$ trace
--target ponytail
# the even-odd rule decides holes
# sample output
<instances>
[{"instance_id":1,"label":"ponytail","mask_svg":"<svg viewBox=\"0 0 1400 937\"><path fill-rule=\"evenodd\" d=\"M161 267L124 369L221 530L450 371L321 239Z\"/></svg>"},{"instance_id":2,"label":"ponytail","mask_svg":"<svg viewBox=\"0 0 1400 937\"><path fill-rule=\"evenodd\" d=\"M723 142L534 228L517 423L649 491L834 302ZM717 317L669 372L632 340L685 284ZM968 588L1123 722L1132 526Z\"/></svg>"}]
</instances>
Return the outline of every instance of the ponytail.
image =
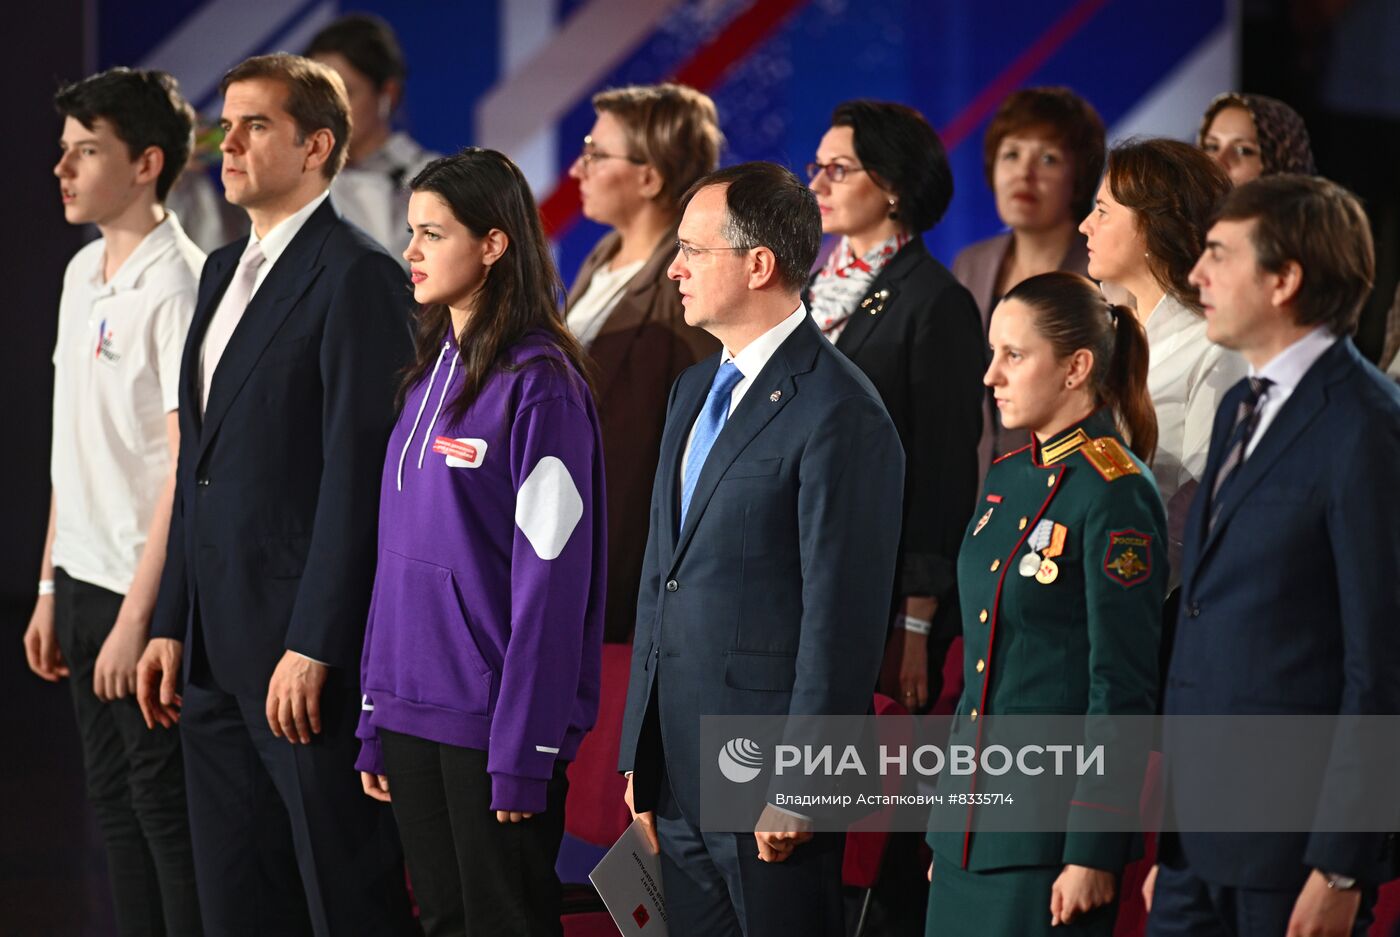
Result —
<instances>
[{"instance_id":1,"label":"ponytail","mask_svg":"<svg viewBox=\"0 0 1400 937\"><path fill-rule=\"evenodd\" d=\"M1155 455L1158 432L1155 411L1147 389L1148 347L1145 330L1131 309L1108 303L1092 280L1068 272L1052 272L1025 279L1006 294L1002 301L1016 300L1036 309L1035 328L1051 345L1057 358L1065 359L1081 348L1092 352L1094 363L1089 382L1097 405L1112 409L1116 424L1134 453L1146 463Z\"/></svg>"},{"instance_id":2,"label":"ponytail","mask_svg":"<svg viewBox=\"0 0 1400 937\"><path fill-rule=\"evenodd\" d=\"M1158 432L1155 410L1147 389L1149 354L1145 329L1131 310L1122 305L1109 305L1109 311L1113 324L1112 351L1104 381L1096 391L1101 400L1115 411L1120 428L1134 453L1145 462L1151 463L1156 451Z\"/></svg>"}]
</instances>

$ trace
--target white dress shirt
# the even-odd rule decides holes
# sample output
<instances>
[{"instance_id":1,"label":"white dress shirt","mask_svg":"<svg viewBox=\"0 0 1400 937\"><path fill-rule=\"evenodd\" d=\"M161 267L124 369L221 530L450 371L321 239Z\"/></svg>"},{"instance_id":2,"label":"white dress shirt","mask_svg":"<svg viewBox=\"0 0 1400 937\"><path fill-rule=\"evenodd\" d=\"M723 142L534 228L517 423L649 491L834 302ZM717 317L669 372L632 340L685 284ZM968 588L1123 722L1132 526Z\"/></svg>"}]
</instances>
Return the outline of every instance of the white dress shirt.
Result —
<instances>
[{"instance_id":1,"label":"white dress shirt","mask_svg":"<svg viewBox=\"0 0 1400 937\"><path fill-rule=\"evenodd\" d=\"M276 263L308 219L330 195L328 189L287 218L280 222L260 238L255 229L249 232L249 245L258 244L265 259L257 271L252 292L249 296L249 304ZM218 349L213 370L217 371L217 363L241 320L243 310L236 310L236 315L219 306L206 329L201 344L200 370L201 384L206 390L212 383L213 373L206 374L206 363L211 349Z\"/></svg>"},{"instance_id":2,"label":"white dress shirt","mask_svg":"<svg viewBox=\"0 0 1400 937\"><path fill-rule=\"evenodd\" d=\"M259 244L265 260L256 277L253 296L265 280L276 263L309 218L329 196L328 189L292 215L276 225L260 238L254 229L249 235L250 240Z\"/></svg>"},{"instance_id":3,"label":"white dress shirt","mask_svg":"<svg viewBox=\"0 0 1400 937\"><path fill-rule=\"evenodd\" d=\"M1262 395L1257 409L1258 421L1245 453L1245 460L1254 452L1263 436L1299 383L1315 363L1338 339L1326 326L1318 326L1281 352L1259 369L1250 368L1250 376L1267 379L1273 382Z\"/></svg>"},{"instance_id":4,"label":"white dress shirt","mask_svg":"<svg viewBox=\"0 0 1400 937\"><path fill-rule=\"evenodd\" d=\"M727 349L723 349L719 366L731 361L743 376L733 389L730 396L729 416L733 413L756 377L779 347L803 322L808 315L805 305L800 303L794 312L754 340L736 356ZM690 430L680 464L681 483L684 487L684 474L699 417L698 415Z\"/></svg>"}]
</instances>

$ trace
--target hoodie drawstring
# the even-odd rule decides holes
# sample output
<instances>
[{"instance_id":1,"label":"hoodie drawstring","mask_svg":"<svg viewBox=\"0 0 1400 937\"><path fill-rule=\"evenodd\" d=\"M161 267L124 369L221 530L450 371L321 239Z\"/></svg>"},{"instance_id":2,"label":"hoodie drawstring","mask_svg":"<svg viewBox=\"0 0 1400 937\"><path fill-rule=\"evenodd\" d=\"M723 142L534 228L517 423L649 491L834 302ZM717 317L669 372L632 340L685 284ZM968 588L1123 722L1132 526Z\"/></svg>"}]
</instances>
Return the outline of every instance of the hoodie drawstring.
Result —
<instances>
[{"instance_id":1,"label":"hoodie drawstring","mask_svg":"<svg viewBox=\"0 0 1400 937\"><path fill-rule=\"evenodd\" d=\"M418 427L439 368L446 351L450 347L450 343L445 341L435 364L418 410L412 427L403 447L398 465L396 481L396 490L402 491L402 484L403 468L407 453L409 447Z\"/></svg>"},{"instance_id":2,"label":"hoodie drawstring","mask_svg":"<svg viewBox=\"0 0 1400 937\"><path fill-rule=\"evenodd\" d=\"M455 351L446 380L442 388L436 408L425 433L417 463L417 467L421 469L426 450L429 442L433 437L433 431L445 400L446 395L451 384L460 357Z\"/></svg>"}]
</instances>

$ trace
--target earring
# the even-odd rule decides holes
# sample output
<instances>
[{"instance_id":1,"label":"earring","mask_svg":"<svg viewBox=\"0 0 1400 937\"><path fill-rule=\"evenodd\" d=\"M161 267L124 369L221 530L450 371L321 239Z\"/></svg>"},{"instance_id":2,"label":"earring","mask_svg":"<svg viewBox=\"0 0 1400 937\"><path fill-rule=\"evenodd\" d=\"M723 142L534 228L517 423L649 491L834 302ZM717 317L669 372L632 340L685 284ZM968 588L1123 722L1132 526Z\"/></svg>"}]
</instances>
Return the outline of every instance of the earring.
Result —
<instances>
[{"instance_id":1,"label":"earring","mask_svg":"<svg viewBox=\"0 0 1400 937\"><path fill-rule=\"evenodd\" d=\"M889 197L888 202L889 208L888 217L892 219L898 218L897 205L897 200L893 197Z\"/></svg>"}]
</instances>

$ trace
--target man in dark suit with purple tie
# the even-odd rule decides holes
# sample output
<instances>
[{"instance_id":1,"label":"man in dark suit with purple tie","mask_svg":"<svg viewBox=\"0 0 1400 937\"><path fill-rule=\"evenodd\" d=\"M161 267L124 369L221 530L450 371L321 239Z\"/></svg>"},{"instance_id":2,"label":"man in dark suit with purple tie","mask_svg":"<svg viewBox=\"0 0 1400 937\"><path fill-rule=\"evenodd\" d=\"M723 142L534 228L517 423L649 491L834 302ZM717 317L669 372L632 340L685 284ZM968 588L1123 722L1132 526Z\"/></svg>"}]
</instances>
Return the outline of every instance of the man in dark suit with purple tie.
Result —
<instances>
[{"instance_id":1,"label":"man in dark suit with purple tie","mask_svg":"<svg viewBox=\"0 0 1400 937\"><path fill-rule=\"evenodd\" d=\"M1226 395L1217 414L1207 468L1188 521L1183 560L1181 612L1166 686L1164 747L1168 768L1168 809L1179 816L1191 810L1192 759L1172 757L1188 743L1171 724L1174 716L1291 714L1400 715L1400 523L1394 494L1400 486L1400 390L1360 356L1349 338L1371 286L1375 258L1366 217L1354 195L1321 178L1277 174L1234 189L1221 207L1191 279L1201 290L1210 339L1243 354L1251 373ZM1149 877L1150 937L1364 934L1379 885L1393 875L1395 839L1388 831L1241 833L1198 832L1182 821L1182 832L1164 834L1154 884ZM1317 805L1395 802L1395 778L1349 741L1343 728L1323 763L1303 765L1284 782L1317 791Z\"/></svg>"}]
</instances>

